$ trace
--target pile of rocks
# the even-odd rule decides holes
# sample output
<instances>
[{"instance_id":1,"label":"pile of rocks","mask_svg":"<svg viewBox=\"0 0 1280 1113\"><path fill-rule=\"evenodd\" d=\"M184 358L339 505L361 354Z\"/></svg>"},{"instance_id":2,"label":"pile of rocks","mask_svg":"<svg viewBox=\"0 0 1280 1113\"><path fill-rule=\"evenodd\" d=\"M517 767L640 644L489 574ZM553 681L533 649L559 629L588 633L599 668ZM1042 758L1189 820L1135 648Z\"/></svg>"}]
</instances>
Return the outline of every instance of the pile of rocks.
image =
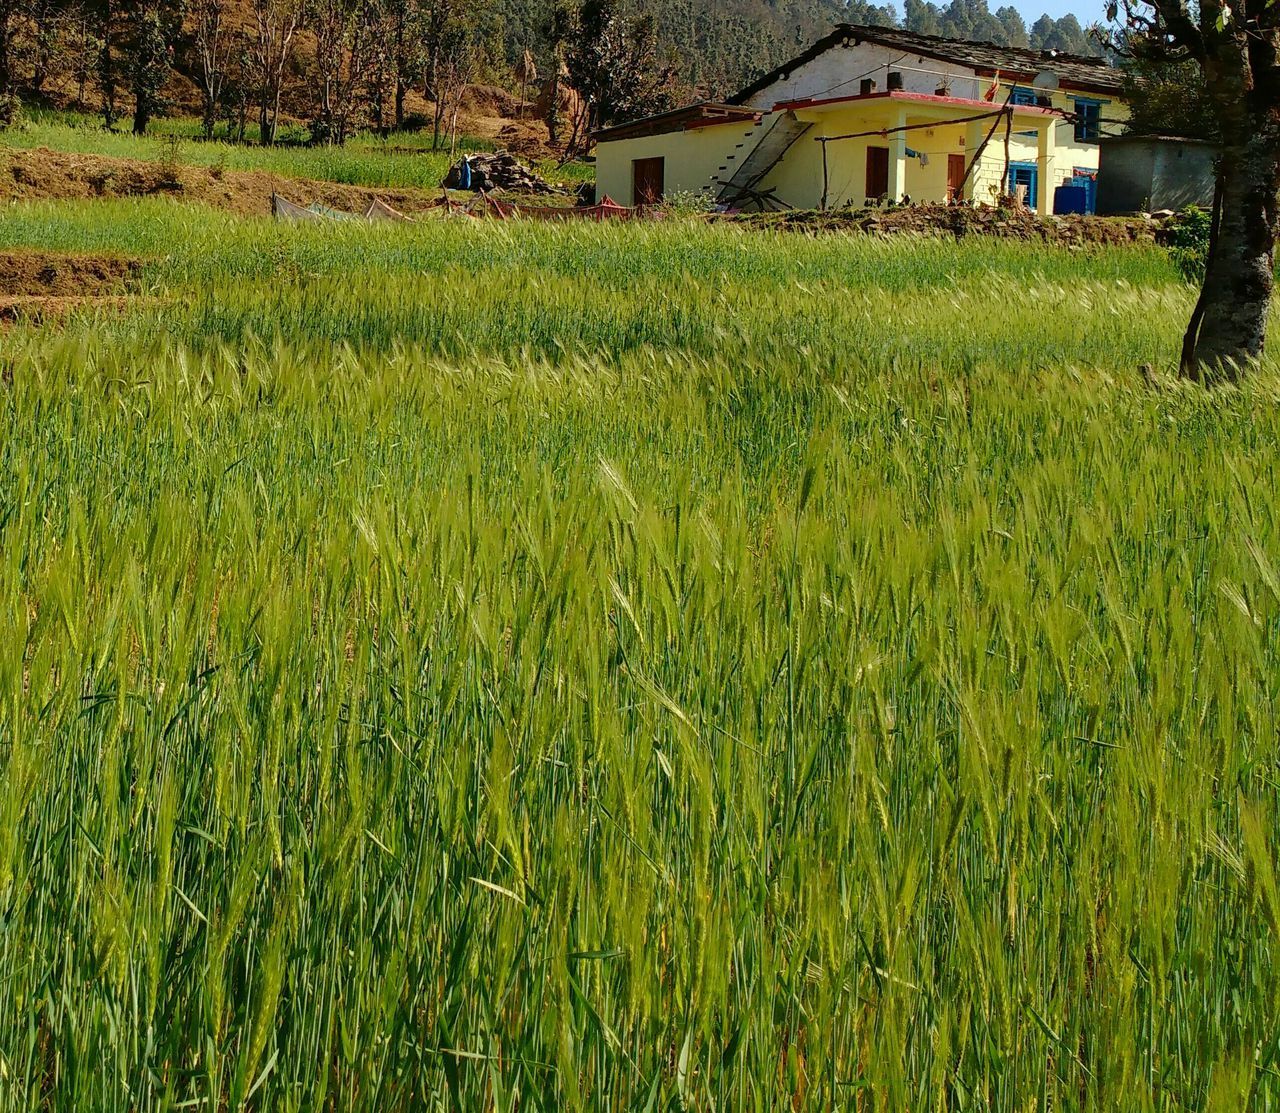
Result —
<instances>
[{"instance_id":1,"label":"pile of rocks","mask_svg":"<svg viewBox=\"0 0 1280 1113\"><path fill-rule=\"evenodd\" d=\"M814 231L851 231L885 235L910 234L954 237L981 236L1072 244L1116 244L1163 242L1169 214L1164 213L1129 217L1058 216L1042 217L1027 209L1012 206L988 207L952 206L937 204L915 204L877 208L849 209L826 213L795 210L780 214L743 214L727 218L750 224Z\"/></svg>"},{"instance_id":2,"label":"pile of rocks","mask_svg":"<svg viewBox=\"0 0 1280 1113\"><path fill-rule=\"evenodd\" d=\"M477 192L493 192L498 190L524 194L551 194L559 191L506 150L490 154L472 154L461 160L452 167L443 184L446 188L471 190Z\"/></svg>"}]
</instances>

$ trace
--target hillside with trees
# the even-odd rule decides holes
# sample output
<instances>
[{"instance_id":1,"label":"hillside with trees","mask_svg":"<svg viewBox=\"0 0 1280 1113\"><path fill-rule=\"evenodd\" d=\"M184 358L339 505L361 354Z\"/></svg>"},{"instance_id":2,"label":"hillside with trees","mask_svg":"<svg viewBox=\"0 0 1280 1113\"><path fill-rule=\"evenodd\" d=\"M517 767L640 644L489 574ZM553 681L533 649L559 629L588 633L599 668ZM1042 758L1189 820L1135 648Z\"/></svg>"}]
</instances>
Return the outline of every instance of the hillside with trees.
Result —
<instances>
[{"instance_id":1,"label":"hillside with trees","mask_svg":"<svg viewBox=\"0 0 1280 1113\"><path fill-rule=\"evenodd\" d=\"M901 12L892 3L879 5L862 0L743 0L672 0L656 6L632 0L616 5L621 17L647 15L654 20L659 54L677 63L682 83L692 91L713 98L725 97L803 50L838 23L902 27L917 32L1005 45L1086 54L1100 53L1098 45L1074 14L1056 20L1044 14L1029 26L1015 7L1004 5L992 12L986 0L955 0L943 6L926 0L906 0ZM507 55L514 60L525 48L544 53L548 45L536 8L526 0L498 0L506 35Z\"/></svg>"},{"instance_id":2,"label":"hillside with trees","mask_svg":"<svg viewBox=\"0 0 1280 1113\"><path fill-rule=\"evenodd\" d=\"M927 0L906 0L904 11L859 0L670 0L659 7L629 0L184 0L0 0L0 121L25 98L99 112L107 124L130 118L134 131L144 134L153 118L175 110L201 114L207 134L276 143L284 118L305 129L310 142L340 144L355 130L427 126L441 145L456 129L466 89L480 84L517 91L535 118L548 121L554 142L574 149L592 127L651 112L694 97L721 98L795 54L840 22L901 26L925 33L1076 52L1095 49L1076 17L1040 18L1029 27L1011 5L990 11L986 0L954 0L944 8Z\"/></svg>"}]
</instances>

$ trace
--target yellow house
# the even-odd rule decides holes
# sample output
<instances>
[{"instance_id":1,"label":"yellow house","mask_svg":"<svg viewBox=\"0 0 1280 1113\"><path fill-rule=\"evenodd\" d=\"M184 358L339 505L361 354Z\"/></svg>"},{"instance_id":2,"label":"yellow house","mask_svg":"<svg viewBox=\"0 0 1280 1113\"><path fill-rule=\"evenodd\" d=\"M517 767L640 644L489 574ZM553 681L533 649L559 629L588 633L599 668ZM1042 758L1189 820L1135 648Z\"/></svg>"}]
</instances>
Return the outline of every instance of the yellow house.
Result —
<instances>
[{"instance_id":1,"label":"yellow house","mask_svg":"<svg viewBox=\"0 0 1280 1113\"><path fill-rule=\"evenodd\" d=\"M676 194L700 194L730 208L838 208L885 200L991 204L1003 193L1015 194L1040 213L1094 210L1100 138L1117 133L1126 116L1120 73L1101 59L943 39L897 29L843 25L805 52L722 104L703 103L603 130L597 134L597 190L624 204L648 204Z\"/></svg>"}]
</instances>

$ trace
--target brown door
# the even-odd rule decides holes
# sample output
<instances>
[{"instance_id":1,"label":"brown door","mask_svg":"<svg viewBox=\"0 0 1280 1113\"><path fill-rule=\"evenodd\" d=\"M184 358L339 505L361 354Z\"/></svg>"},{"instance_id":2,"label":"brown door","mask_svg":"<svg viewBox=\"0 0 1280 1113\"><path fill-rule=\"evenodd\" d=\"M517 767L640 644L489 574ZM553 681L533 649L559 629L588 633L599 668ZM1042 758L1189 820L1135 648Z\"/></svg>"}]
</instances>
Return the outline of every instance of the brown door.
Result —
<instances>
[{"instance_id":1,"label":"brown door","mask_svg":"<svg viewBox=\"0 0 1280 1113\"><path fill-rule=\"evenodd\" d=\"M665 158L658 157L633 160L633 204L637 206L653 205L661 202L665 188Z\"/></svg>"},{"instance_id":2,"label":"brown door","mask_svg":"<svg viewBox=\"0 0 1280 1113\"><path fill-rule=\"evenodd\" d=\"M876 201L888 193L889 148L885 147L868 147L866 153L866 198Z\"/></svg>"},{"instance_id":3,"label":"brown door","mask_svg":"<svg viewBox=\"0 0 1280 1113\"><path fill-rule=\"evenodd\" d=\"M966 169L966 159L964 154L949 154L947 166L947 200L956 200L960 197Z\"/></svg>"}]
</instances>

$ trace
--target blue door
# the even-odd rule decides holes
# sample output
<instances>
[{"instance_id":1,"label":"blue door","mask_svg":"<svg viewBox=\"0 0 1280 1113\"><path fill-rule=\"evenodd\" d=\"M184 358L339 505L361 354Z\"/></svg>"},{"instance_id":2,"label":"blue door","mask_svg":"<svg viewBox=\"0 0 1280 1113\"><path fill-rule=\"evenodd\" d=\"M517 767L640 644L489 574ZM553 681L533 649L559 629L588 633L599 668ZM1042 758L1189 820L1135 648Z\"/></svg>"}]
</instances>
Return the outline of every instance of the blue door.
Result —
<instances>
[{"instance_id":1,"label":"blue door","mask_svg":"<svg viewBox=\"0 0 1280 1113\"><path fill-rule=\"evenodd\" d=\"M1014 162L1009 164L1008 193L1014 195L1018 186L1025 186L1027 204L1029 208L1036 209L1038 201L1038 167L1036 163L1024 163Z\"/></svg>"}]
</instances>

